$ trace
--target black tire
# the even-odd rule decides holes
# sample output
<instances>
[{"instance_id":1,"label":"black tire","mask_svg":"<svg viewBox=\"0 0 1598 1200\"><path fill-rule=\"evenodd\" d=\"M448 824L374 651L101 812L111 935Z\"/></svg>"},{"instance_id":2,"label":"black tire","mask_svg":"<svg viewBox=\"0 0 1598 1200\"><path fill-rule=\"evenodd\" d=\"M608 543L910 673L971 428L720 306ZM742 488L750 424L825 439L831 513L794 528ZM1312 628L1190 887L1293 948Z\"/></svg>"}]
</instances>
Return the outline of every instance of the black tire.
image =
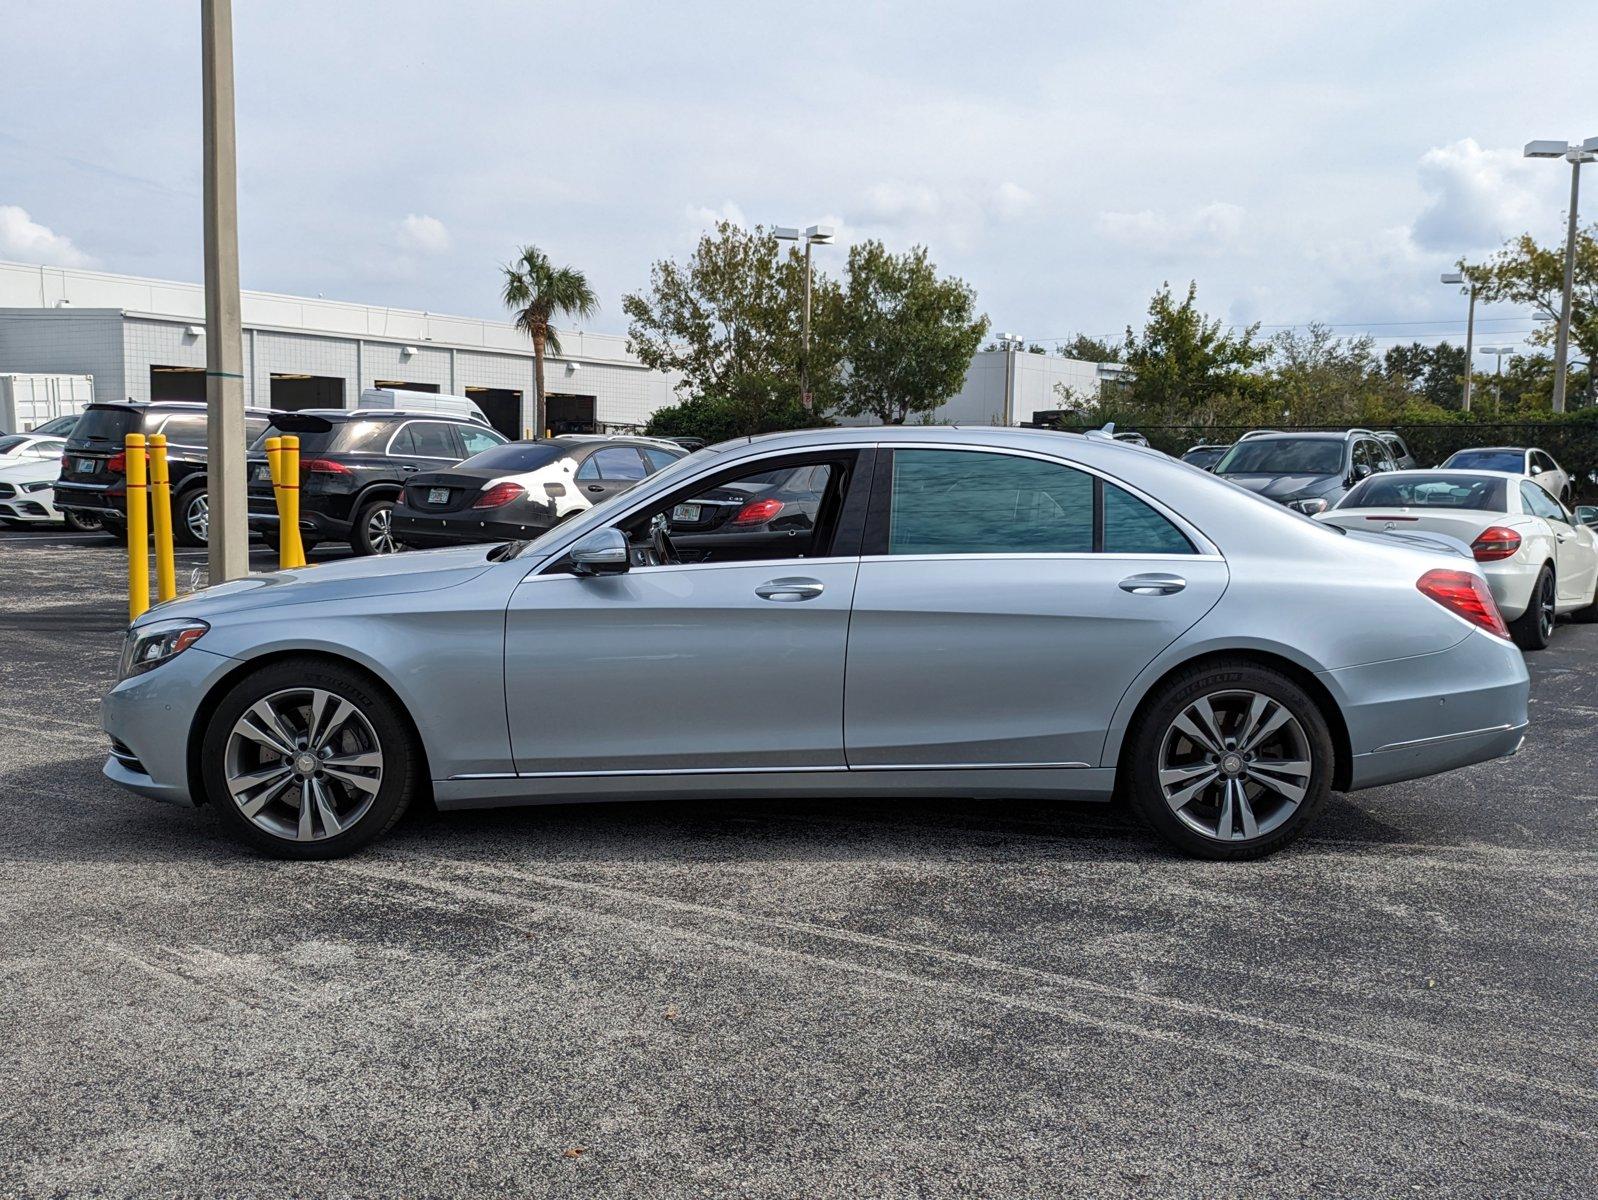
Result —
<instances>
[{"instance_id":1,"label":"black tire","mask_svg":"<svg viewBox=\"0 0 1598 1200\"><path fill-rule=\"evenodd\" d=\"M281 547L277 527L268 527L263 529L261 534L263 542L274 551L279 551ZM319 543L318 539L301 530L301 547L304 553L308 556Z\"/></svg>"},{"instance_id":2,"label":"black tire","mask_svg":"<svg viewBox=\"0 0 1598 1200\"><path fill-rule=\"evenodd\" d=\"M101 518L91 513L69 510L63 510L63 520L69 530L85 533L92 532L101 532L104 528L104 524Z\"/></svg>"},{"instance_id":3,"label":"black tire","mask_svg":"<svg viewBox=\"0 0 1598 1200\"><path fill-rule=\"evenodd\" d=\"M1120 787L1132 810L1163 840L1190 856L1215 860L1248 860L1267 856L1299 837L1330 795L1336 752L1326 719L1317 702L1286 674L1244 660L1195 665L1163 683L1144 703L1127 736L1120 762ZM1242 697L1251 692L1285 709L1296 724L1271 737L1302 739L1302 747L1292 752L1308 754L1309 770L1301 796L1293 805L1249 776L1237 779L1252 821L1264 815L1267 827L1255 836L1238 836L1241 814L1232 818L1229 839L1219 837L1220 818L1233 809L1222 806L1223 775L1216 784L1204 787L1184 809L1199 825L1210 808L1217 812L1215 833L1200 832L1178 815L1166 798L1160 780L1162 756L1171 745L1192 745L1174 724L1194 703L1211 698L1218 702L1223 734L1240 733L1247 714ZM1240 706L1235 725L1226 705Z\"/></svg>"},{"instance_id":4,"label":"black tire","mask_svg":"<svg viewBox=\"0 0 1598 1200\"><path fill-rule=\"evenodd\" d=\"M203 485L190 487L179 494L173 501L172 518L172 528L174 543L179 546L190 547L201 547L207 545L207 538L201 536L190 527L191 518L197 518L197 514L190 513L197 503L208 505L208 493Z\"/></svg>"},{"instance_id":5,"label":"black tire","mask_svg":"<svg viewBox=\"0 0 1598 1200\"><path fill-rule=\"evenodd\" d=\"M298 860L324 860L347 856L386 833L399 820L421 788L425 774L423 757L410 721L389 695L358 670L315 658L286 659L257 670L234 684L214 708L202 741L200 767L205 794L227 831L235 838L273 857ZM341 832L322 836L307 842L275 834L244 815L227 785L229 745L235 725L251 706L270 696L304 689L321 689L353 704L374 735L383 759L378 789L369 806Z\"/></svg>"},{"instance_id":6,"label":"black tire","mask_svg":"<svg viewBox=\"0 0 1598 1200\"><path fill-rule=\"evenodd\" d=\"M383 547L375 526L385 514L390 520L398 498L392 497L378 497L366 501L356 510L349 539L350 548L354 554L364 556L396 552L404 548L401 543L395 542L392 549Z\"/></svg>"},{"instance_id":7,"label":"black tire","mask_svg":"<svg viewBox=\"0 0 1598 1200\"><path fill-rule=\"evenodd\" d=\"M1514 645L1527 652L1546 649L1551 639L1554 622L1552 607L1557 597L1555 576L1551 567L1544 565L1535 581L1525 613L1508 624Z\"/></svg>"}]
</instances>

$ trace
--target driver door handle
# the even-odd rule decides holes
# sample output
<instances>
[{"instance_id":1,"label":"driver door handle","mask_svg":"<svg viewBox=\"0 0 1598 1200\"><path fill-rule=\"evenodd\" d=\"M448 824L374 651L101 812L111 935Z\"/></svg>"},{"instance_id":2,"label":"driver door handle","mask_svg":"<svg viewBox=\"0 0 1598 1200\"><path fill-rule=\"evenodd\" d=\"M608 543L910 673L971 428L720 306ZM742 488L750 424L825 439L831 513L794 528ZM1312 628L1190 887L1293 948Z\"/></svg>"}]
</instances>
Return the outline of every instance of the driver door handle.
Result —
<instances>
[{"instance_id":1,"label":"driver door handle","mask_svg":"<svg viewBox=\"0 0 1598 1200\"><path fill-rule=\"evenodd\" d=\"M586 490L591 493L598 493L604 491L604 484L590 484L586 486Z\"/></svg>"},{"instance_id":2,"label":"driver door handle","mask_svg":"<svg viewBox=\"0 0 1598 1200\"><path fill-rule=\"evenodd\" d=\"M1186 580L1178 575L1161 573L1148 573L1131 576L1120 581L1118 586L1122 590L1135 595L1168 595L1178 593L1186 587Z\"/></svg>"},{"instance_id":3,"label":"driver door handle","mask_svg":"<svg viewBox=\"0 0 1598 1200\"><path fill-rule=\"evenodd\" d=\"M798 602L813 599L821 595L825 589L821 581L807 577L785 577L768 581L755 588L755 594L760 598L776 602Z\"/></svg>"}]
</instances>

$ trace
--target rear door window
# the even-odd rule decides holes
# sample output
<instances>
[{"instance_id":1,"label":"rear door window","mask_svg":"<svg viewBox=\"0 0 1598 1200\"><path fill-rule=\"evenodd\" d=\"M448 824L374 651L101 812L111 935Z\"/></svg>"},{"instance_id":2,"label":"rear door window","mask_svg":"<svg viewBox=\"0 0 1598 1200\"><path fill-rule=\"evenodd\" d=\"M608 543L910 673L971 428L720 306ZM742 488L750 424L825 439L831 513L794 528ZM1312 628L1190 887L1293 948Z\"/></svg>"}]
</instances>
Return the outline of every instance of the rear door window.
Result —
<instances>
[{"instance_id":1,"label":"rear door window","mask_svg":"<svg viewBox=\"0 0 1598 1200\"><path fill-rule=\"evenodd\" d=\"M161 432L165 436L169 445L193 449L205 449L207 445L207 421L204 415L197 413L168 415L155 432Z\"/></svg>"},{"instance_id":2,"label":"rear door window","mask_svg":"<svg viewBox=\"0 0 1598 1200\"><path fill-rule=\"evenodd\" d=\"M609 481L638 481L649 473L644 460L637 448L630 446L613 446L603 448L595 452L580 468L577 479L599 479Z\"/></svg>"},{"instance_id":3,"label":"rear door window","mask_svg":"<svg viewBox=\"0 0 1598 1200\"><path fill-rule=\"evenodd\" d=\"M409 422L405 429L409 433L412 449L408 452L415 456L453 461L457 461L464 456L451 426L445 422L427 421Z\"/></svg>"},{"instance_id":4,"label":"rear door window","mask_svg":"<svg viewBox=\"0 0 1598 1200\"><path fill-rule=\"evenodd\" d=\"M1092 552L1094 545L1094 481L1091 475L1060 464L1016 456L972 451L930 450L895 451L887 550L891 555L923 555Z\"/></svg>"},{"instance_id":5,"label":"rear door window","mask_svg":"<svg viewBox=\"0 0 1598 1200\"><path fill-rule=\"evenodd\" d=\"M503 444L507 440L496 432L480 426L470 425L458 425L455 429L461 440L465 456L469 457Z\"/></svg>"}]
</instances>

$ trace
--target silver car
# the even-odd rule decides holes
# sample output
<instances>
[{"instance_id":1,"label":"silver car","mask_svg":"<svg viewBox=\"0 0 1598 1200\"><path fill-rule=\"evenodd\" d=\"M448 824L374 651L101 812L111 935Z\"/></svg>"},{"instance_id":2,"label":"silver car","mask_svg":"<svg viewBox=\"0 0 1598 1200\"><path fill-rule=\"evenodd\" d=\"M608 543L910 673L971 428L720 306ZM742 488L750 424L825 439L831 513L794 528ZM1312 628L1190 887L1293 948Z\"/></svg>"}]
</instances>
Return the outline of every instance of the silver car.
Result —
<instances>
[{"instance_id":1,"label":"silver car","mask_svg":"<svg viewBox=\"0 0 1598 1200\"><path fill-rule=\"evenodd\" d=\"M1514 753L1527 724L1528 677L1474 561L1444 540L1342 531L1310 520L1165 455L1104 437L1010 429L824 429L731 442L695 453L534 541L327 563L230 582L152 609L128 631L121 680L103 701L108 776L142 794L187 805L208 802L239 837L283 858L347 855L391 827L410 803L430 795L440 809L645 797L788 796L1126 798L1158 835L1195 856L1257 858L1299 835L1328 795L1430 774ZM785 537L679 549L670 522L751 477L800 466L818 468L821 505Z\"/></svg>"}]
</instances>

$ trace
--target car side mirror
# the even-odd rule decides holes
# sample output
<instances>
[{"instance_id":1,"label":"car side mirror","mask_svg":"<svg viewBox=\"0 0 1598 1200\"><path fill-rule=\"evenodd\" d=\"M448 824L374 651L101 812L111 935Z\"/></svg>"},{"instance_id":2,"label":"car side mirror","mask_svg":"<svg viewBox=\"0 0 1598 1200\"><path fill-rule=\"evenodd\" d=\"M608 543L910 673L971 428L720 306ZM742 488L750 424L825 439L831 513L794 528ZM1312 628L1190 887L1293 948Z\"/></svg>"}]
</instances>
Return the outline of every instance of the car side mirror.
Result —
<instances>
[{"instance_id":1,"label":"car side mirror","mask_svg":"<svg viewBox=\"0 0 1598 1200\"><path fill-rule=\"evenodd\" d=\"M1543 468L1537 464L1532 464L1529 469L1529 473L1534 477L1543 473Z\"/></svg>"},{"instance_id":2,"label":"car side mirror","mask_svg":"<svg viewBox=\"0 0 1598 1200\"><path fill-rule=\"evenodd\" d=\"M1590 527L1598 528L1598 506L1588 505L1576 506L1575 513L1577 521Z\"/></svg>"},{"instance_id":3,"label":"car side mirror","mask_svg":"<svg viewBox=\"0 0 1598 1200\"><path fill-rule=\"evenodd\" d=\"M613 575L628 572L630 565L629 547L625 535L616 528L604 528L584 536L571 549L570 556L575 574L581 576Z\"/></svg>"},{"instance_id":4,"label":"car side mirror","mask_svg":"<svg viewBox=\"0 0 1598 1200\"><path fill-rule=\"evenodd\" d=\"M1366 463L1358 463L1354 465L1353 476L1356 480L1363 480L1369 477L1372 473L1371 467Z\"/></svg>"}]
</instances>

